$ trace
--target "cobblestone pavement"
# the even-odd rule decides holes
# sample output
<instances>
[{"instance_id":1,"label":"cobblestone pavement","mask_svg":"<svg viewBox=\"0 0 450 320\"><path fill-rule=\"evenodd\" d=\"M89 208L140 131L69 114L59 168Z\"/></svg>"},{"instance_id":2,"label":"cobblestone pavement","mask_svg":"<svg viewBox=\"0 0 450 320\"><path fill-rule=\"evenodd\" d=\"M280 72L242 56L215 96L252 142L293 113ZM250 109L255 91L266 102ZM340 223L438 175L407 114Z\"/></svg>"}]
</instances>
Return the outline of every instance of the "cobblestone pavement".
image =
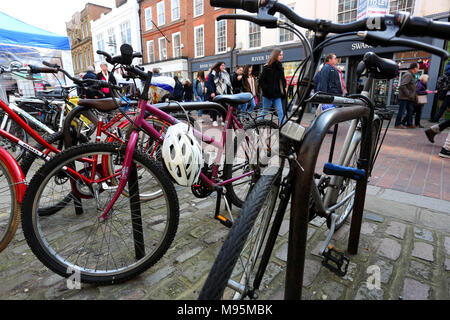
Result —
<instances>
[{"instance_id":1,"label":"cobblestone pavement","mask_svg":"<svg viewBox=\"0 0 450 320\"><path fill-rule=\"evenodd\" d=\"M326 223L318 219L311 221L308 230L308 243L304 280L303 298L315 300L364 299L450 299L450 202L444 197L430 197L423 192L416 194L385 188L378 183L373 183L368 190L358 254L350 257L349 273L343 278L336 275L321 265L322 258L316 254L327 234ZM196 299L228 230L214 219L215 195L202 199L197 199L186 189L177 187L181 210L178 231L170 249L157 264L136 278L122 284L110 286L81 285L81 289L69 289L66 280L46 268L31 252L20 228L11 244L0 255L0 299L129 299ZM287 210L260 294L261 299L283 299L289 222L289 212ZM346 250L349 226L348 222L333 236L333 243L338 249ZM430 170L444 170L448 170L448 162L436 165L433 160ZM395 144L395 139L386 140L387 145ZM238 210L233 208L234 215L238 215ZM377 286L377 274L381 282Z\"/></svg>"}]
</instances>

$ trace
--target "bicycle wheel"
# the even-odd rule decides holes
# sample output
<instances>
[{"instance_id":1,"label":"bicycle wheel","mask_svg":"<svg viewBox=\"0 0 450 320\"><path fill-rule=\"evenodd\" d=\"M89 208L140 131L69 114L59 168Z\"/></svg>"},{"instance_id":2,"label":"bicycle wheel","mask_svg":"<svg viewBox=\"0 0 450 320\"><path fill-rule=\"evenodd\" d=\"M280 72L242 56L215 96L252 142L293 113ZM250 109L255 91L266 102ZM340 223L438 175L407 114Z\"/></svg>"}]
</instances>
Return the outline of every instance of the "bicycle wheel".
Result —
<instances>
[{"instance_id":1,"label":"bicycle wheel","mask_svg":"<svg viewBox=\"0 0 450 320\"><path fill-rule=\"evenodd\" d=\"M109 284L123 282L145 271L160 259L170 246L177 230L179 215L178 199L175 189L160 164L138 151L133 152L133 162L138 170L130 170L138 174L127 182L128 190L132 190L130 198L121 193L105 220L99 218L115 193L116 188L112 180L117 179L116 175L108 176L102 168L106 166L104 162L97 164L96 178L98 188L87 184L82 180L66 173L67 166L90 179L92 166L87 164L87 160L106 159L112 173L121 173L126 147L111 143L89 143L70 148L55 157L41 168L32 179L25 195L22 211L23 231L28 244L38 259L51 270L64 277L69 277L75 269L78 273L80 281L86 283ZM53 197L72 192L79 197L74 199L75 211L69 202L56 214L42 217L38 213L40 207L54 205ZM147 195L145 200L140 199L141 192ZM65 179L65 183L57 182Z\"/></svg>"},{"instance_id":2,"label":"bicycle wheel","mask_svg":"<svg viewBox=\"0 0 450 320\"><path fill-rule=\"evenodd\" d=\"M24 128L23 128L11 118L4 112L0 112L0 127L4 130L15 136L20 139L27 143L28 137L26 132ZM25 150L18 145L14 143L3 137L0 137L0 146L6 150L18 161L23 157ZM21 117L26 123L28 122Z\"/></svg>"},{"instance_id":3,"label":"bicycle wheel","mask_svg":"<svg viewBox=\"0 0 450 320\"><path fill-rule=\"evenodd\" d=\"M234 149L232 162L227 152L224 168L224 180L230 179L245 175L249 172L254 171L254 174L242 178L226 185L227 195L228 200L238 207L242 207L251 189L268 165L272 154L270 153L276 149L279 141L278 134L278 125L270 120L262 119L251 122L243 127L249 139L249 141L243 137L235 137L233 144Z\"/></svg>"},{"instance_id":4,"label":"bicycle wheel","mask_svg":"<svg viewBox=\"0 0 450 320\"><path fill-rule=\"evenodd\" d=\"M14 186L14 182L11 175L4 162L0 159L0 197L1 201L0 210L0 252L3 251L13 238L15 234L20 221L20 205L17 199L16 190Z\"/></svg>"},{"instance_id":5,"label":"bicycle wheel","mask_svg":"<svg viewBox=\"0 0 450 320\"><path fill-rule=\"evenodd\" d=\"M243 299L247 297L251 297L254 291L253 282L266 242L268 233L273 217L273 213L277 203L280 186L280 171L275 175L264 175L258 181L245 202L222 247L218 255L199 295L199 299Z\"/></svg>"},{"instance_id":6,"label":"bicycle wheel","mask_svg":"<svg viewBox=\"0 0 450 320\"><path fill-rule=\"evenodd\" d=\"M336 200L332 205L338 204L342 202L342 205L334 210L334 213L338 216L335 225L335 230L338 230L345 222L353 210L354 197L356 186L356 181L348 178L339 178L336 183L338 196ZM345 159L344 166L349 166L357 168L357 162L360 153L361 139L361 131L356 131L352 142L353 148L350 148ZM382 124L380 120L376 119L372 124L372 141L371 160L376 152L376 147L378 142L378 138ZM331 224L328 218L327 224L330 229ZM371 165L372 161L370 161Z\"/></svg>"}]
</instances>

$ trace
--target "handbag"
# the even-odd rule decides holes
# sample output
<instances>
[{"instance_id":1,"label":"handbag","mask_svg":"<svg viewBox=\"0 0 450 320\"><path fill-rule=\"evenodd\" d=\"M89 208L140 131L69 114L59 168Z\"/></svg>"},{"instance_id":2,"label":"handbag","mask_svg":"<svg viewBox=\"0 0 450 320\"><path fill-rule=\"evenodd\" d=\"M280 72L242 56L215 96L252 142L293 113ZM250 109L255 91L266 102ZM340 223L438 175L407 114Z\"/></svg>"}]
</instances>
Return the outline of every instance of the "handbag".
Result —
<instances>
[{"instance_id":1,"label":"handbag","mask_svg":"<svg viewBox=\"0 0 450 320\"><path fill-rule=\"evenodd\" d=\"M416 103L420 105L428 104L427 103L427 95L417 95L416 98Z\"/></svg>"}]
</instances>

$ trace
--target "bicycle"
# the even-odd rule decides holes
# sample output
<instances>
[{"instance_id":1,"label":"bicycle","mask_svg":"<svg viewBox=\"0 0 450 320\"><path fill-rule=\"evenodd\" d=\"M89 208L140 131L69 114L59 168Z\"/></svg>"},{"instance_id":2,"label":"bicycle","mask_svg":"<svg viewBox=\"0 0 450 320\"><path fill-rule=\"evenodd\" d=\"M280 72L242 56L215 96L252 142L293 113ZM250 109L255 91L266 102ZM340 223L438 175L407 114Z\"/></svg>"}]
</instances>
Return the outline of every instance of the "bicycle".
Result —
<instances>
[{"instance_id":1,"label":"bicycle","mask_svg":"<svg viewBox=\"0 0 450 320\"><path fill-rule=\"evenodd\" d=\"M126 144L102 143L83 144L67 149L40 168L31 181L27 190L22 208L22 226L26 240L36 257L50 269L64 277L70 276L69 270L79 269L81 282L111 284L128 280L149 268L161 258L172 242L177 228L179 216L178 199L171 179L167 169L135 148L140 132L162 145L165 137L144 119L150 114L172 125L180 123L178 119L147 102L148 92L153 73L147 73L132 65L133 49L124 43L121 48L121 56L111 57L108 53L97 52L104 55L110 64L122 64L129 78L138 78L146 82L138 104L139 112L130 121L131 125ZM223 130L223 140L219 142L193 129L194 135L218 149L216 161L211 167L206 163L200 175L200 182L190 187L197 197L205 197L214 192L218 193L215 218L229 228L232 222L220 214L221 201L224 191L236 186L235 182L241 180L248 185L259 176L261 169L258 162L252 163L247 150L245 159L236 164L226 163L219 177L227 136ZM226 113L226 130L244 130L233 114L236 105L249 100L249 94L240 95L220 96L215 98L216 103L194 103L181 105L185 110L197 108L202 109L212 107L221 112L225 111L223 106L217 102L229 104ZM42 207L56 206L53 196L72 193L77 196L63 204L58 214L44 216L39 214ZM255 124L267 125L269 129L276 128L275 124L264 120ZM231 141L233 149L238 148L237 137ZM67 204L73 200L75 207L75 214ZM237 176L232 176L239 170L246 170ZM245 142L251 141L244 131ZM70 239L58 235L67 235L70 229ZM244 197L239 190L236 198ZM229 211L229 205L225 196L225 204ZM114 251L109 247L114 242ZM234 161L237 153L232 154ZM166 110L174 108L169 105Z\"/></svg>"},{"instance_id":2,"label":"bicycle","mask_svg":"<svg viewBox=\"0 0 450 320\"><path fill-rule=\"evenodd\" d=\"M199 299L212 299L229 298L240 299L257 297L287 206L292 198L285 285L285 299L301 299L308 222L316 216L325 217L330 231L320 250L324 258L322 264L340 276L345 275L350 260L347 256L329 245L332 236L353 211L348 246L348 254L357 254L367 182L384 138L380 139L382 119L390 120L392 114L384 110L375 116L374 103L369 97L369 90L375 78L394 78L398 72L398 67L393 61L380 58L372 53L368 53L358 67L359 76L367 69L368 77L363 94L343 97L317 93L308 99L311 91L311 82L324 45L344 40L335 40L340 37L355 34L373 45L396 45L401 43L410 47L423 48L442 57L448 57L446 51L414 41L396 38L401 34L430 35L450 39L450 25L421 18L411 17L406 12L379 17L384 29L374 30L368 27L366 19L343 25L321 20L303 19L287 6L276 1L239 0L235 1L211 0L211 5L215 6L242 9L259 14L257 16L237 15L225 15L217 18L243 19L271 28L282 27L298 33L292 25L277 20L273 15L279 11L297 26L315 31L312 48L305 40L304 47L310 49L306 59L310 65L302 86L297 120L292 116L281 129L280 157L289 164L289 173L283 176L283 166L274 174L264 176L258 181L244 204L219 253L199 295ZM328 129L332 126L346 121L351 122L337 165L332 163L336 132L333 136L329 161L324 166L324 175L315 173L315 169L319 151ZM340 107L325 112L316 118L307 130L299 125L307 102L333 104ZM326 38L328 32L338 35ZM356 129L359 118L361 129ZM355 152L359 145L360 151Z\"/></svg>"}]
</instances>

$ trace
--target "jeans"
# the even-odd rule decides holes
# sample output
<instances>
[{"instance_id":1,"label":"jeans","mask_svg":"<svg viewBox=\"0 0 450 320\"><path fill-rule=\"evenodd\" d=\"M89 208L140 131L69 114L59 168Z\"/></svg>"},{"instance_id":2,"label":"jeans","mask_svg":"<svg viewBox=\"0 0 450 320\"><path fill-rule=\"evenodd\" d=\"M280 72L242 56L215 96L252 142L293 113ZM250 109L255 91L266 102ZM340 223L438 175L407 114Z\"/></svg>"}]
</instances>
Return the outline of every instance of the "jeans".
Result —
<instances>
[{"instance_id":1,"label":"jeans","mask_svg":"<svg viewBox=\"0 0 450 320\"><path fill-rule=\"evenodd\" d=\"M195 99L195 101L202 102L204 101L204 97L202 96L197 96ZM197 113L198 117L202 117L203 113L203 110L198 110Z\"/></svg>"},{"instance_id":2,"label":"jeans","mask_svg":"<svg viewBox=\"0 0 450 320\"><path fill-rule=\"evenodd\" d=\"M263 96L263 100L262 117L259 118L263 118L269 111L272 106L276 109L280 124L283 124L285 121L284 117L284 113L282 99L280 98L270 99Z\"/></svg>"},{"instance_id":3,"label":"jeans","mask_svg":"<svg viewBox=\"0 0 450 320\"><path fill-rule=\"evenodd\" d=\"M440 121L439 120L444 114L446 110L450 105L450 95L446 95L443 102L442 102L441 106L437 115L433 120L436 122Z\"/></svg>"},{"instance_id":4,"label":"jeans","mask_svg":"<svg viewBox=\"0 0 450 320\"><path fill-rule=\"evenodd\" d=\"M414 110L414 102L406 100L399 100L399 108L395 122L395 126L397 126L401 125L403 113L404 113L406 109L406 118L407 126L412 126L412 117Z\"/></svg>"}]
</instances>

